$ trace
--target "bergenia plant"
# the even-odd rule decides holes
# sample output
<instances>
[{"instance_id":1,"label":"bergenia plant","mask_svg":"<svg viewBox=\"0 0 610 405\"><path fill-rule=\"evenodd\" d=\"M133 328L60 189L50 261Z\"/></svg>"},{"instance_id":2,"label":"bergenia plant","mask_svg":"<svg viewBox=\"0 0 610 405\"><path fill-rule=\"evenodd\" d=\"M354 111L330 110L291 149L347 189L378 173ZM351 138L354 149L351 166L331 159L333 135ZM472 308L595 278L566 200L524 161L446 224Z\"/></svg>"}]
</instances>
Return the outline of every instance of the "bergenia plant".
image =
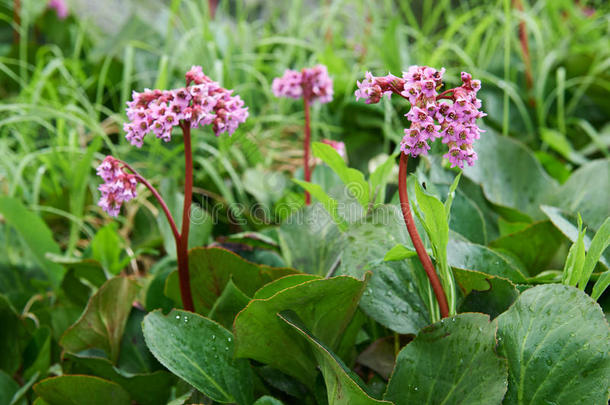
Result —
<instances>
[{"instance_id":1,"label":"bergenia plant","mask_svg":"<svg viewBox=\"0 0 610 405\"><path fill-rule=\"evenodd\" d=\"M107 156L96 171L105 182L99 187L102 196L98 203L110 216L117 216L123 203L136 197L136 187L139 182L150 190L162 208L170 225L176 244L181 297L184 308L190 311L194 310L190 284L188 262L188 242L193 182L193 165L191 141L191 129L210 125L217 136L223 133L231 135L248 116L248 110L239 96L224 88L204 74L200 66L193 66L186 74L186 87L170 90L146 90L141 93L133 92L133 99L127 103L127 116L129 120L124 126L127 140L136 147L141 147L145 136L151 133L166 142L170 141L173 129L179 126L183 135L185 162L184 200L181 231L179 230L163 198L151 184L128 164L112 156Z\"/></svg>"},{"instance_id":2,"label":"bergenia plant","mask_svg":"<svg viewBox=\"0 0 610 405\"><path fill-rule=\"evenodd\" d=\"M463 168L464 164L473 165L478 156L473 149L473 142L480 137L481 130L477 125L476 120L486 115L480 111L481 101L476 97L481 85L480 81L472 79L471 75L465 72L461 74L462 85L438 93L442 85L442 79L445 69L438 70L425 66L411 66L400 78L390 74L383 77L375 77L368 71L364 80L357 83L358 89L355 93L357 99L363 99L369 104L378 103L384 95L388 97L394 94L409 100L411 107L406 116L411 123L410 127L404 129L404 136L400 146L401 154L398 179L401 208L406 226L414 247L427 275L439 305L441 317L448 317L450 313L445 287L453 290L452 275L449 269L441 269L445 288L444 289L415 225L409 203L406 178L408 158L427 154L431 143L439 137L448 147L448 152L444 155L453 167Z\"/></svg>"},{"instance_id":3,"label":"bergenia plant","mask_svg":"<svg viewBox=\"0 0 610 405\"><path fill-rule=\"evenodd\" d=\"M332 101L333 93L333 84L332 80L329 76L326 66L322 65L318 65L311 68L304 68L300 71L287 69L282 77L273 79L272 90L276 97L285 97L297 99L302 98L303 102L305 118L305 132L303 148L304 154L304 180L308 182L311 180L310 160L311 136L310 107L310 103L314 102L325 103ZM311 200L308 192L305 193L305 202L308 206Z\"/></svg>"}]
</instances>

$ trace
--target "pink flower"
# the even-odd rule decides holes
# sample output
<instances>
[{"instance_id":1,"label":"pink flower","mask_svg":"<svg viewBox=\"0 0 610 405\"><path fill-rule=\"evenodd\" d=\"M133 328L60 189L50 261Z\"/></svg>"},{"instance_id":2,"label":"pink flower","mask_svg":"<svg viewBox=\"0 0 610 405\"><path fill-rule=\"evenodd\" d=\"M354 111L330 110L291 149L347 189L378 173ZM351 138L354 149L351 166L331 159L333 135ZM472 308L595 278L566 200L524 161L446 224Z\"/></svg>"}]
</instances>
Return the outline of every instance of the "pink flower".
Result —
<instances>
[{"instance_id":1,"label":"pink flower","mask_svg":"<svg viewBox=\"0 0 610 405\"><path fill-rule=\"evenodd\" d=\"M189 122L191 128L208 125L213 125L213 130L217 136L224 132L231 134L248 118L248 110L239 96L233 95L231 91L223 88L204 74L200 66L193 66L185 75L187 87L170 90L152 90L146 89L141 93L133 92L131 101L127 102L126 114L130 122L124 125L126 137L133 146L142 147L144 136L151 132L161 139L167 142L171 140L171 133L173 128L183 122Z\"/></svg>"},{"instance_id":2,"label":"pink flower","mask_svg":"<svg viewBox=\"0 0 610 405\"><path fill-rule=\"evenodd\" d=\"M365 80L357 83L358 88L355 93L357 99L364 98L367 104L379 102L383 94L398 94L411 102L411 110L405 115L411 122L410 128L404 130L405 134L400 146L402 152L414 157L427 153L430 148L429 143L439 137L448 147L450 151L443 156L449 160L451 167L458 166L462 169L465 163L471 166L478 157L472 147L475 140L479 138L482 131L475 122L486 115L480 111L481 101L475 97L481 86L480 81L472 79L471 75L465 72L461 74L463 85L440 94L436 92L442 85L442 79L445 69L438 70L424 66L410 66L403 74L402 79L389 75L385 77L375 77L368 71L365 75ZM442 100L452 100L451 104Z\"/></svg>"},{"instance_id":3,"label":"pink flower","mask_svg":"<svg viewBox=\"0 0 610 405\"><path fill-rule=\"evenodd\" d=\"M105 182L97 188L101 191L101 196L98 205L111 216L116 217L120 211L122 203L126 202L136 197L136 188L137 184L136 175L125 173L121 166L119 161L111 156L107 156L97 169L97 173Z\"/></svg>"},{"instance_id":4,"label":"pink flower","mask_svg":"<svg viewBox=\"0 0 610 405\"><path fill-rule=\"evenodd\" d=\"M67 17L69 13L68 7L65 1L66 0L49 0L47 4L47 8L55 10L58 18L62 20L66 18L68 18Z\"/></svg>"},{"instance_id":5,"label":"pink flower","mask_svg":"<svg viewBox=\"0 0 610 405\"><path fill-rule=\"evenodd\" d=\"M276 97L284 97L298 99L306 95L310 101L316 101L322 103L327 103L332 101L333 93L333 83L328 74L327 68L323 65L317 65L311 68L303 68L300 72L298 71L287 69L282 76L274 79L272 83L272 91Z\"/></svg>"}]
</instances>

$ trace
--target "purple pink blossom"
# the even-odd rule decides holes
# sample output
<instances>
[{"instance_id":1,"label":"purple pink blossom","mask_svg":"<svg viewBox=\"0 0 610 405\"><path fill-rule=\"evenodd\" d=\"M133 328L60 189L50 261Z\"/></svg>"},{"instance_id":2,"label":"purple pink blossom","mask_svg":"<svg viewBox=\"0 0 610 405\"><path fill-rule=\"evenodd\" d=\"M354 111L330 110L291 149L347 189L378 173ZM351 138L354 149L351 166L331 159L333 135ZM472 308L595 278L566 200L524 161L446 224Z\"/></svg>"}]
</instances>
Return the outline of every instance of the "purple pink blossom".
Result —
<instances>
[{"instance_id":1,"label":"purple pink blossom","mask_svg":"<svg viewBox=\"0 0 610 405\"><path fill-rule=\"evenodd\" d=\"M480 110L481 102L476 96L481 84L479 80L473 80L470 74L461 72L462 85L439 94L445 69L438 70L424 66L412 66L399 78L392 75L377 78L367 71L365 75L365 80L357 82L358 88L355 92L356 99L364 99L368 104L378 103L383 95L397 94L410 101L411 109L406 115L411 123L410 127L404 130L404 136L400 146L401 152L415 157L421 154L426 154L430 148L429 143L440 137L443 143L447 144L449 151L443 156L448 159L452 167L458 166L463 169L465 163L472 166L477 157L473 149L473 144L483 131L476 125L476 120L485 116Z\"/></svg>"},{"instance_id":2,"label":"purple pink blossom","mask_svg":"<svg viewBox=\"0 0 610 405\"><path fill-rule=\"evenodd\" d=\"M137 180L135 175L126 173L122 167L120 161L111 156L107 156L97 169L97 173L105 182L99 186L101 196L98 205L111 216L116 217L120 211L122 203L126 202L136 197L136 190Z\"/></svg>"},{"instance_id":3,"label":"purple pink blossom","mask_svg":"<svg viewBox=\"0 0 610 405\"><path fill-rule=\"evenodd\" d=\"M47 4L47 8L52 9L54 9L56 13L58 18L64 20L62 19L68 18L67 17L69 13L68 7L65 0L49 0Z\"/></svg>"},{"instance_id":4,"label":"purple pink blossom","mask_svg":"<svg viewBox=\"0 0 610 405\"><path fill-rule=\"evenodd\" d=\"M285 97L297 99L302 97L306 97L311 101L317 101L321 103L327 103L333 100L333 84L332 80L329 76L326 66L322 65L318 65L311 68L304 68L300 71L287 69L282 77L274 78L272 85L272 91L276 97Z\"/></svg>"},{"instance_id":5,"label":"purple pink blossom","mask_svg":"<svg viewBox=\"0 0 610 405\"><path fill-rule=\"evenodd\" d=\"M156 137L168 142L171 138L172 129L183 122L193 128L208 125L212 125L213 130L217 136L225 132L231 135L248 116L248 109L238 95L233 95L233 91L222 88L217 82L213 81L204 74L200 66L194 66L185 74L187 87L170 90L152 90L146 89L140 93L133 91L132 100L127 103L127 116L130 121L124 124L127 139L133 145L141 147L145 136L152 132Z\"/></svg>"}]
</instances>

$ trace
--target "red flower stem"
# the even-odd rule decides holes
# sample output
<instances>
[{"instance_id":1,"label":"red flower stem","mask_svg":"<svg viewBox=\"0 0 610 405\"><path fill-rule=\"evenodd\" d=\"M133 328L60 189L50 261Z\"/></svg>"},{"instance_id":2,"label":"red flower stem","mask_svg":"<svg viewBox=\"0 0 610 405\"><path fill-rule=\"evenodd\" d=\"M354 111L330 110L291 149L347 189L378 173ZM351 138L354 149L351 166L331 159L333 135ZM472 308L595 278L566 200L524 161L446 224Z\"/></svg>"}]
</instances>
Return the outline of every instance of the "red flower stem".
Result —
<instances>
[{"instance_id":1,"label":"red flower stem","mask_svg":"<svg viewBox=\"0 0 610 405\"><path fill-rule=\"evenodd\" d=\"M216 11L218 4L218 0L208 0L208 6L210 14L211 19L213 20L215 17Z\"/></svg>"},{"instance_id":2,"label":"red flower stem","mask_svg":"<svg viewBox=\"0 0 610 405\"><path fill-rule=\"evenodd\" d=\"M13 11L13 21L15 25L15 30L13 34L13 42L14 44L18 44L20 40L21 18L21 0L14 0Z\"/></svg>"},{"instance_id":3,"label":"red flower stem","mask_svg":"<svg viewBox=\"0 0 610 405\"><path fill-rule=\"evenodd\" d=\"M526 83L527 89L531 92L533 85L533 78L532 67L529 49L529 44L528 40L527 29L525 19L521 19L519 26L519 35L525 69ZM519 12L523 12L523 5L520 0L514 0L513 3ZM534 99L530 94L529 101L532 106L536 103Z\"/></svg>"},{"instance_id":4,"label":"red flower stem","mask_svg":"<svg viewBox=\"0 0 610 405\"><path fill-rule=\"evenodd\" d=\"M180 125L183 134L185 157L185 176L183 212L181 233L176 245L177 251L179 283L182 303L185 310L193 312L194 308L190 284L188 249L188 240L190 225L190 211L192 200L193 174L192 148L191 145L191 127L189 121L182 121Z\"/></svg>"},{"instance_id":5,"label":"red flower stem","mask_svg":"<svg viewBox=\"0 0 610 405\"><path fill-rule=\"evenodd\" d=\"M437 300L442 318L449 317L449 311L446 295L431 260L426 251L420 236L415 225L411 212L407 190L407 173L408 155L401 153L399 168L398 189L402 212L407 229L420 261L423 265Z\"/></svg>"},{"instance_id":6,"label":"red flower stem","mask_svg":"<svg viewBox=\"0 0 610 405\"><path fill-rule=\"evenodd\" d=\"M123 166L124 166L134 174L136 178L136 180L142 184L149 189L160 205L166 216L170 225L173 234L177 244L180 237L177 227L173 218L165 202L161 196L155 188L142 176L127 163L119 160Z\"/></svg>"},{"instance_id":7,"label":"red flower stem","mask_svg":"<svg viewBox=\"0 0 610 405\"><path fill-rule=\"evenodd\" d=\"M310 110L308 94L305 91L303 99L304 103L305 121L305 127L304 146L303 144L304 152L304 180L309 183L311 179L311 173L309 165L310 157L311 130L310 123ZM309 192L305 191L305 204L310 206L311 198Z\"/></svg>"}]
</instances>

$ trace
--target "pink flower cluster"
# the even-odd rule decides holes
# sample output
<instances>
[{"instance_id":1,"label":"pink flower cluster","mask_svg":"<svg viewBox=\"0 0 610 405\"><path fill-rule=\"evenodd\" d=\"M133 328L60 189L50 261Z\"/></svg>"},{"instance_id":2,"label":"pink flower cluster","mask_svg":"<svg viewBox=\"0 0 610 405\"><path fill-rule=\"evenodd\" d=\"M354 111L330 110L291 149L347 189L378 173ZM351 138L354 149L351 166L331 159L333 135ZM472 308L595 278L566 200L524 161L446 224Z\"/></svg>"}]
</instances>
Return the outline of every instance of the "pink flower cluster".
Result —
<instances>
[{"instance_id":1,"label":"pink flower cluster","mask_svg":"<svg viewBox=\"0 0 610 405\"><path fill-rule=\"evenodd\" d=\"M382 77L375 77L367 71L365 80L358 82L358 89L355 93L357 99L363 98L369 104L379 102L383 95L397 94L410 101L411 109L405 116L411 121L411 127L404 130L405 134L401 143L401 151L414 157L427 153L430 148L429 142L440 137L450 150L443 156L451 162L451 167L458 166L463 169L465 163L472 166L478 157L472 147L474 140L479 138L482 131L476 124L476 120L486 115L480 111L481 101L475 96L482 85L479 80L473 80L470 74L461 72L462 86L438 94L438 90L442 85L444 69L438 70L424 66L411 66L401 79L392 75ZM452 104L440 100L451 100Z\"/></svg>"},{"instance_id":2,"label":"pink flower cluster","mask_svg":"<svg viewBox=\"0 0 610 405\"><path fill-rule=\"evenodd\" d=\"M136 197L136 187L137 183L136 176L132 174L125 173L121 165L120 161L111 156L107 156L97 169L97 174L104 180L103 184L98 187L102 195L98 203L99 206L111 216L116 217L120 210L122 203L130 200Z\"/></svg>"},{"instance_id":3,"label":"pink flower cluster","mask_svg":"<svg viewBox=\"0 0 610 405\"><path fill-rule=\"evenodd\" d=\"M130 122L124 124L124 129L131 144L138 147L142 146L144 136L151 132L166 142L170 141L172 128L179 125L181 121L193 128L211 124L216 135L227 132L231 135L248 116L248 110L239 96L232 96L233 91L222 88L218 83L204 75L200 66L193 66L186 76L187 87L170 90L151 90L147 89L141 93L133 92L133 100L127 103L127 116Z\"/></svg>"},{"instance_id":4,"label":"pink flower cluster","mask_svg":"<svg viewBox=\"0 0 610 405\"><path fill-rule=\"evenodd\" d=\"M311 101L317 101L321 103L327 103L333 100L333 83L328 74L327 68L323 65L318 65L312 68L303 68L300 72L298 71L287 69L282 77L273 79L272 90L276 97L285 97L299 99L297 98L306 97Z\"/></svg>"}]
</instances>

